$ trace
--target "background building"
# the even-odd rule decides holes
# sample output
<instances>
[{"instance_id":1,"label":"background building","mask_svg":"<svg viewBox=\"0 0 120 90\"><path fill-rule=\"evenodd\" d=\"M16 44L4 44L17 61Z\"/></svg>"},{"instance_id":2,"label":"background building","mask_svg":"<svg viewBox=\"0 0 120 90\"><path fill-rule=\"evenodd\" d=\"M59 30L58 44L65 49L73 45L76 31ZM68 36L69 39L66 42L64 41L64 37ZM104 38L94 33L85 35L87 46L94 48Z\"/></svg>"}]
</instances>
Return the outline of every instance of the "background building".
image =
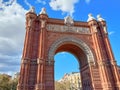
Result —
<instances>
[{"instance_id":1,"label":"background building","mask_svg":"<svg viewBox=\"0 0 120 90\"><path fill-rule=\"evenodd\" d=\"M14 74L14 78L19 78L20 74L21 73L17 72Z\"/></svg>"},{"instance_id":2,"label":"background building","mask_svg":"<svg viewBox=\"0 0 120 90\"><path fill-rule=\"evenodd\" d=\"M80 73L78 72L71 72L73 73L68 74L70 73L67 73L63 76L64 77L57 82L65 83L69 83L70 86L68 87L72 90L81 90L82 87Z\"/></svg>"}]
</instances>

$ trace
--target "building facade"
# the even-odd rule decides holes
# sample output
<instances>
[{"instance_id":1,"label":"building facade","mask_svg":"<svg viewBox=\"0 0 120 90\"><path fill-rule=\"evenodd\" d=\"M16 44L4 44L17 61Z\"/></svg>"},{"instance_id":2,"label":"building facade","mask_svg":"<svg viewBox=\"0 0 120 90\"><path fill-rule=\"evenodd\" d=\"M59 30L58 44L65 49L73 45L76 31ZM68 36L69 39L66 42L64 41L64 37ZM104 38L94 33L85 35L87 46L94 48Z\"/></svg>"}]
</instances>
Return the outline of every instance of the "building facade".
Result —
<instances>
[{"instance_id":1,"label":"building facade","mask_svg":"<svg viewBox=\"0 0 120 90\"><path fill-rule=\"evenodd\" d=\"M82 84L80 74L80 72L73 72L71 73L67 73L61 78L63 79L61 79L57 82L64 83L69 83L70 86L68 87L72 90L82 90Z\"/></svg>"},{"instance_id":2,"label":"building facade","mask_svg":"<svg viewBox=\"0 0 120 90\"><path fill-rule=\"evenodd\" d=\"M66 51L71 53L75 55L77 58L80 65L80 69L82 85L82 89L85 90L120 90L120 77L118 74L118 69L116 63L110 44L108 36L106 24L105 20L98 15L97 20L90 14L89 14L87 22L78 21L74 21L70 16L66 16L64 20L60 19L57 19L49 18L46 12L45 8L44 7L38 16L35 12L33 7L26 15L26 33L23 52L21 63L20 76L18 84L17 90L54 90L54 62L54 55L59 52Z\"/></svg>"}]
</instances>

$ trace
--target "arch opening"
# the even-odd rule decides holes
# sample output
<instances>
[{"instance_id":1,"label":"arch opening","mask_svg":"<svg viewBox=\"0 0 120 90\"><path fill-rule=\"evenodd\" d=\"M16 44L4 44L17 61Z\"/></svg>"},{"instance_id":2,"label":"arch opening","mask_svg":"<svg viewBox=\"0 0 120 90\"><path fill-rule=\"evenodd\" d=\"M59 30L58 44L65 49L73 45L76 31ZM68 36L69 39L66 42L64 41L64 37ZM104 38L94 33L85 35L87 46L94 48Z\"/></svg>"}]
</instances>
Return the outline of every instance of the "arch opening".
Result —
<instances>
[{"instance_id":1,"label":"arch opening","mask_svg":"<svg viewBox=\"0 0 120 90\"><path fill-rule=\"evenodd\" d=\"M55 54L54 59L55 63L54 64L54 72L55 78L54 76L55 80L55 90L65 90L72 89L81 90L81 80L79 68L79 64L77 59L72 53L64 51L65 52L59 52Z\"/></svg>"},{"instance_id":2,"label":"arch opening","mask_svg":"<svg viewBox=\"0 0 120 90\"><path fill-rule=\"evenodd\" d=\"M54 62L55 61L54 58L55 55L60 52L67 52L71 53L76 57L80 67L80 73L81 81L82 89L87 90L89 87L89 90L92 90L91 85L92 81L91 83L90 69L90 65L93 64L95 64L94 57L92 52L90 48L86 43L79 39L72 37L65 37L61 38L55 41L51 46L48 53L48 59L50 63ZM54 63L53 66L54 70L55 69L54 67ZM53 75L54 77L54 73L53 71Z\"/></svg>"},{"instance_id":3,"label":"arch opening","mask_svg":"<svg viewBox=\"0 0 120 90\"><path fill-rule=\"evenodd\" d=\"M87 59L87 57L83 50L81 48L74 44L69 42L66 43L59 45L60 46L56 49L55 54L55 55L61 52L68 52L72 54L70 55L73 55L76 60L78 64L79 65L75 68L79 68L78 69L77 73L76 71L71 71L71 73L66 72L65 74L64 72L64 77L58 82L55 81L55 90L57 90L59 88L58 83L61 84L62 87L65 88L70 89L68 88L72 89L76 89L80 90L82 88L80 70L82 68L88 64ZM56 62L55 57L54 59L55 62L54 67L54 73L56 70L56 66L55 68ZM66 63L66 68L70 68L71 67L67 67L68 64L70 64L68 61L67 65ZM62 64L64 64L65 60L63 61L62 59ZM72 65L74 66L76 64L72 63L74 64L71 64ZM66 69L64 68L60 67L62 68L60 69ZM69 57L66 58L69 59ZM55 73L54 75L56 76ZM75 60L74 61L75 63Z\"/></svg>"},{"instance_id":4,"label":"arch opening","mask_svg":"<svg viewBox=\"0 0 120 90\"><path fill-rule=\"evenodd\" d=\"M66 66L59 67L62 69L67 69L65 68L72 69L74 68L72 68L68 65L71 64L69 65L73 66L77 63L78 64L74 69L74 70L69 70L72 72L68 72L70 71L64 73L64 75L60 80L59 78L59 82L55 81L55 86L55 90L59 88L60 89L60 88L59 86L61 85L62 88L63 86L64 90L70 89L68 88L72 89L81 90L82 86L81 80L80 69L81 68L85 66L87 63L88 65L87 58L84 52L81 48L74 44L69 42L65 43L67 44L63 44L58 47L55 52L55 56L54 57L58 54L61 53L65 53L63 54L67 53L71 54L71 56L75 57L74 58L73 63L70 63L70 54L69 57L68 55L66 59L69 59L67 60L68 62L67 61ZM55 80L56 80L56 63L57 61L55 59L57 58L54 58L55 64L54 65L55 70L54 68L55 75L54 73L55 76ZM61 59L61 57L58 58L62 61L62 65L65 63L65 60L62 60L63 56L64 57L63 55ZM60 64L59 62L58 66ZM61 84L59 85L58 87L58 84Z\"/></svg>"},{"instance_id":5,"label":"arch opening","mask_svg":"<svg viewBox=\"0 0 120 90\"><path fill-rule=\"evenodd\" d=\"M55 54L55 55L60 52L68 52L75 56L79 64L80 68L84 67L87 63L88 65L87 58L87 57L82 49L75 45L71 43L67 42L66 44L61 45L56 49ZM81 65L80 66L80 64L81 64Z\"/></svg>"}]
</instances>

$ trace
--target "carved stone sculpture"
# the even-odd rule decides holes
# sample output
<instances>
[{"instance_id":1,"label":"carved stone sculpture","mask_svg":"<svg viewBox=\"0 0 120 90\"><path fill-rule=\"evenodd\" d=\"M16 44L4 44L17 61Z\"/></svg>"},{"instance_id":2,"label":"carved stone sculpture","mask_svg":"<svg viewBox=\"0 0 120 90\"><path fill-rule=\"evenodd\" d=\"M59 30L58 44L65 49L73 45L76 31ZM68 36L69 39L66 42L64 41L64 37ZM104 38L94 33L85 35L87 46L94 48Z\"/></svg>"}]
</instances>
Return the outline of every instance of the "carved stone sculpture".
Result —
<instances>
[{"instance_id":1,"label":"carved stone sculpture","mask_svg":"<svg viewBox=\"0 0 120 90\"><path fill-rule=\"evenodd\" d=\"M68 16L64 18L64 23L69 26L74 24L74 23L73 19L69 16Z\"/></svg>"},{"instance_id":2,"label":"carved stone sculpture","mask_svg":"<svg viewBox=\"0 0 120 90\"><path fill-rule=\"evenodd\" d=\"M90 20L95 20L95 19L92 14L88 14L88 18L87 22L92 21Z\"/></svg>"},{"instance_id":3,"label":"carved stone sculpture","mask_svg":"<svg viewBox=\"0 0 120 90\"><path fill-rule=\"evenodd\" d=\"M29 11L30 12L35 13L35 8L32 6Z\"/></svg>"},{"instance_id":4,"label":"carved stone sculpture","mask_svg":"<svg viewBox=\"0 0 120 90\"><path fill-rule=\"evenodd\" d=\"M45 7L44 9L43 7L40 13L41 14L47 14L46 11Z\"/></svg>"},{"instance_id":5,"label":"carved stone sculpture","mask_svg":"<svg viewBox=\"0 0 120 90\"><path fill-rule=\"evenodd\" d=\"M98 16L97 14L97 20L100 21L106 21L101 17L100 13Z\"/></svg>"}]
</instances>

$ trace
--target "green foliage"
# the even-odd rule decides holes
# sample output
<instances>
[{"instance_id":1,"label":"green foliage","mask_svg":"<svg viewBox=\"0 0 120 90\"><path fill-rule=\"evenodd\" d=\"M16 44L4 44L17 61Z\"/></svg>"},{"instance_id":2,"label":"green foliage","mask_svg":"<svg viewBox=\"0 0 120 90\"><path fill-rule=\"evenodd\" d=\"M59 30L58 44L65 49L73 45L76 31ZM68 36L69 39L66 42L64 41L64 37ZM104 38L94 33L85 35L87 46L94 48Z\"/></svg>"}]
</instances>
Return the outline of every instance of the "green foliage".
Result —
<instances>
[{"instance_id":1,"label":"green foliage","mask_svg":"<svg viewBox=\"0 0 120 90\"><path fill-rule=\"evenodd\" d=\"M11 85L12 90L16 90L18 82L18 78L16 78L12 80Z\"/></svg>"},{"instance_id":2,"label":"green foliage","mask_svg":"<svg viewBox=\"0 0 120 90\"><path fill-rule=\"evenodd\" d=\"M70 88L70 82L57 82L56 80L55 85L55 90L69 90Z\"/></svg>"},{"instance_id":3,"label":"green foliage","mask_svg":"<svg viewBox=\"0 0 120 90\"><path fill-rule=\"evenodd\" d=\"M16 88L18 80L17 78L13 79L9 76L5 74L0 74L0 90L16 90Z\"/></svg>"}]
</instances>

